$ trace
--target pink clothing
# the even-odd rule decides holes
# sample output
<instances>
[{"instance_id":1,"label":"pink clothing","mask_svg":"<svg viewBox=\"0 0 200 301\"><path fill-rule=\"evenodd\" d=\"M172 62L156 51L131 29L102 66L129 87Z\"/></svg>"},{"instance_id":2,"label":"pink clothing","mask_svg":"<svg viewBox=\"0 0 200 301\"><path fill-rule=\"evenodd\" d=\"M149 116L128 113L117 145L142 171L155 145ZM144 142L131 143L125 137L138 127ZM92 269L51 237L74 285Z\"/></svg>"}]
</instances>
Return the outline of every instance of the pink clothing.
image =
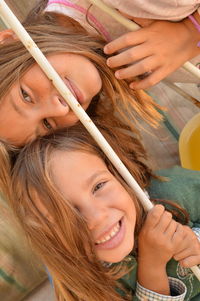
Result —
<instances>
[{"instance_id":1,"label":"pink clothing","mask_svg":"<svg viewBox=\"0 0 200 301\"><path fill-rule=\"evenodd\" d=\"M102 11L87 0L49 0L46 11L51 11L63 14L73 18L79 22L88 32L96 34L98 32L108 41L112 40L129 31L127 28L120 24L106 13ZM103 0L104 3L129 15L136 17L177 21L182 19L191 14L200 6L200 0L162 0L156 1L142 0ZM181 68L166 79L175 82L188 82L199 83L199 80L188 72ZM192 60L195 65L200 61L200 56Z\"/></svg>"},{"instance_id":2,"label":"pink clothing","mask_svg":"<svg viewBox=\"0 0 200 301\"><path fill-rule=\"evenodd\" d=\"M155 0L151 1L147 0L102 0L108 5L132 16L142 18L156 19L177 21L182 19L193 13L198 8L200 4L200 0Z\"/></svg>"}]
</instances>

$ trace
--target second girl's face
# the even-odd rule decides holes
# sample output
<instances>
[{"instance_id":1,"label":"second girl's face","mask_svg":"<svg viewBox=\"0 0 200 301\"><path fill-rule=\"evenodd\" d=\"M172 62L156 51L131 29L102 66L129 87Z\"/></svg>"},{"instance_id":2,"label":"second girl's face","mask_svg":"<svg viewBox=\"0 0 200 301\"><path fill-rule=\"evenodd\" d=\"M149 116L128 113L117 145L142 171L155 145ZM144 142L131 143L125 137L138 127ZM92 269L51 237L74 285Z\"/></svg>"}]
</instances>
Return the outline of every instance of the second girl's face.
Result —
<instances>
[{"instance_id":1,"label":"second girl's face","mask_svg":"<svg viewBox=\"0 0 200 301\"><path fill-rule=\"evenodd\" d=\"M76 123L78 119L43 72L38 65L34 64L23 76L18 82L14 83L9 91L0 101L0 137L9 141L17 145L22 145L34 139L38 136L42 136L53 130L61 127L70 126ZM53 54L48 57L49 61L64 81L67 87L68 87L85 111L88 107L93 97L100 91L102 84L100 76L95 66L86 58L80 55L65 53Z\"/></svg>"},{"instance_id":2,"label":"second girl's face","mask_svg":"<svg viewBox=\"0 0 200 301\"><path fill-rule=\"evenodd\" d=\"M128 193L124 188L109 171L103 161L95 155L78 151L69 152L56 151L51 161L51 166L53 174L53 179L57 187L66 199L69 200L85 219L91 234L91 237L94 243L97 257L102 261L113 262L119 262L133 249L134 243L134 233L136 218L136 211L133 201Z\"/></svg>"}]
</instances>

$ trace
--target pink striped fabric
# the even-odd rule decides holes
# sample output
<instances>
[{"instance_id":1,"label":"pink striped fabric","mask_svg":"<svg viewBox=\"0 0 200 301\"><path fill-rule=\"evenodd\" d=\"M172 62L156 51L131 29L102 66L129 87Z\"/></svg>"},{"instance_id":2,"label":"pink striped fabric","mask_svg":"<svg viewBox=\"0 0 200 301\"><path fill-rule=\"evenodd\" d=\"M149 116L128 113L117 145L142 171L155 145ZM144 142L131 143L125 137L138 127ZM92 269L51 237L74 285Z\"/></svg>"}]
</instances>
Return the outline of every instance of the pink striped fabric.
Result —
<instances>
[{"instance_id":1,"label":"pink striped fabric","mask_svg":"<svg viewBox=\"0 0 200 301\"><path fill-rule=\"evenodd\" d=\"M86 16L87 14L87 18L93 23L95 27L104 37L107 41L111 41L111 38L109 34L103 25L96 19L94 15L87 11L88 10L84 8L67 0L49 0L48 3L47 7L52 4L60 4L65 6L68 7L72 8L78 11Z\"/></svg>"}]
</instances>

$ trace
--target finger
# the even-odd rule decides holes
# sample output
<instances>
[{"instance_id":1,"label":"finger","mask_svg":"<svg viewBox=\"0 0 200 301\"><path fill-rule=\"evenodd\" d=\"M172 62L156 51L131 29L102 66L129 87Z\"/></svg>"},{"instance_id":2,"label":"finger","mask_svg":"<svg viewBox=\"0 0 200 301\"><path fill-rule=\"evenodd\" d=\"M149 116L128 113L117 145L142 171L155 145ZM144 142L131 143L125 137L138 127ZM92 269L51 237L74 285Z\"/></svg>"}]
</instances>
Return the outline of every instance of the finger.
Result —
<instances>
[{"instance_id":1,"label":"finger","mask_svg":"<svg viewBox=\"0 0 200 301\"><path fill-rule=\"evenodd\" d=\"M115 74L116 78L121 79L127 79L133 77L134 77L150 72L154 72L153 70L157 68L158 68L157 62L152 59L152 57L148 57L141 60L141 61L131 65L127 67L116 71Z\"/></svg>"},{"instance_id":2,"label":"finger","mask_svg":"<svg viewBox=\"0 0 200 301\"><path fill-rule=\"evenodd\" d=\"M179 223L175 222L176 224L176 228L174 232L171 234L173 235L172 238L172 243L175 243L173 244L181 242L181 245L180 246L182 251L186 246L186 244L184 239L185 235L183 226Z\"/></svg>"},{"instance_id":3,"label":"finger","mask_svg":"<svg viewBox=\"0 0 200 301\"><path fill-rule=\"evenodd\" d=\"M180 237L181 238L180 249L174 256L174 259L179 260L181 260L192 255L200 255L200 244L197 238L190 228L188 233L188 227L184 226L182 226L183 230L182 238Z\"/></svg>"},{"instance_id":4,"label":"finger","mask_svg":"<svg viewBox=\"0 0 200 301\"><path fill-rule=\"evenodd\" d=\"M132 20L142 27L147 27L153 23L154 23L155 20L151 19L143 18L139 18L133 17Z\"/></svg>"},{"instance_id":5,"label":"finger","mask_svg":"<svg viewBox=\"0 0 200 301\"><path fill-rule=\"evenodd\" d=\"M157 224L158 222L159 224L159 221L162 215L165 210L164 206L160 205L156 205L148 212L147 217L145 223L146 226L150 228L154 228Z\"/></svg>"},{"instance_id":6,"label":"finger","mask_svg":"<svg viewBox=\"0 0 200 301\"><path fill-rule=\"evenodd\" d=\"M165 78L168 74L163 68L159 68L155 70L150 74L146 78L139 81L135 81L130 84L130 88L135 90L146 89L147 89L155 85L160 82L163 78Z\"/></svg>"},{"instance_id":7,"label":"finger","mask_svg":"<svg viewBox=\"0 0 200 301\"><path fill-rule=\"evenodd\" d=\"M191 256L197 256L199 255L200 257L200 255L197 249L196 248L191 246L191 249L190 247L186 247L186 248L182 250L178 253L174 255L174 259L178 261L179 261Z\"/></svg>"},{"instance_id":8,"label":"finger","mask_svg":"<svg viewBox=\"0 0 200 301\"><path fill-rule=\"evenodd\" d=\"M166 211L164 211L161 217L159 222L156 227L157 230L163 233L166 233L167 230L170 225L175 223L177 222L173 221L175 222L173 223L172 218L172 214L170 212ZM176 227L175 225L174 230L175 232Z\"/></svg>"},{"instance_id":9,"label":"finger","mask_svg":"<svg viewBox=\"0 0 200 301\"><path fill-rule=\"evenodd\" d=\"M123 35L107 44L104 48L104 52L107 54L111 54L122 49L126 48L130 46L135 46L142 43L146 41L146 38L144 32L143 34L143 29L141 29L135 32L130 32Z\"/></svg>"},{"instance_id":10,"label":"finger","mask_svg":"<svg viewBox=\"0 0 200 301\"><path fill-rule=\"evenodd\" d=\"M176 232L178 224L175 220L174 221L172 217L171 220L167 226L164 231L166 236L167 237L171 239L172 240L174 236L174 235Z\"/></svg>"},{"instance_id":11,"label":"finger","mask_svg":"<svg viewBox=\"0 0 200 301\"><path fill-rule=\"evenodd\" d=\"M151 49L147 48L143 43L141 48L141 45L137 46L131 48L126 50L119 54L109 58L107 61L107 65L112 68L119 67L128 64L133 64L133 63L152 55L152 53ZM142 72L138 73L141 74L141 73Z\"/></svg>"},{"instance_id":12,"label":"finger","mask_svg":"<svg viewBox=\"0 0 200 301\"><path fill-rule=\"evenodd\" d=\"M193 266L198 265L200 264L200 255L196 255L198 256L191 256L182 260L178 263L182 264L180 265L186 268L189 268Z\"/></svg>"},{"instance_id":13,"label":"finger","mask_svg":"<svg viewBox=\"0 0 200 301\"><path fill-rule=\"evenodd\" d=\"M134 17L123 12L124 11L118 10L120 13L121 14L124 16L128 19L132 20L138 24L139 25L143 27L147 27L148 26L154 22L154 20L145 18L140 18Z\"/></svg>"}]
</instances>

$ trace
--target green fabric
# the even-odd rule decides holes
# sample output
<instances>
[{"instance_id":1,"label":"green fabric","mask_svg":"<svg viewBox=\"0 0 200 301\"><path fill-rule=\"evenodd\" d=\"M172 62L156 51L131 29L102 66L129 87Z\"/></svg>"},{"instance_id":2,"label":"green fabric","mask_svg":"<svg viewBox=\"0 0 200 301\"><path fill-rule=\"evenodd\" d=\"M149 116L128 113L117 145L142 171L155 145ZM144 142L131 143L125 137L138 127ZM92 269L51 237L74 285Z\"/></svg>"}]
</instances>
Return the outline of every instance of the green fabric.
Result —
<instances>
[{"instance_id":1,"label":"green fabric","mask_svg":"<svg viewBox=\"0 0 200 301\"><path fill-rule=\"evenodd\" d=\"M158 171L157 174L161 176L168 177L168 182L162 182L158 180L152 179L151 184L148 190L151 198L156 198L172 200L179 204L183 207L189 212L191 221L190 226L199 226L200 224L200 171L195 171L187 170L180 167L173 167L175 168ZM185 300L200 301L200 283L190 269L185 269L181 268L179 264L172 259L167 266L167 271L168 275L179 279L183 281L187 287L187 294ZM128 256L125 263L128 267L134 266L131 272L130 272L119 281L128 289L132 291L133 296L132 300L135 301L139 299L134 296L136 282L136 278L137 264L135 260L132 256Z\"/></svg>"},{"instance_id":2,"label":"green fabric","mask_svg":"<svg viewBox=\"0 0 200 301\"><path fill-rule=\"evenodd\" d=\"M158 180L152 180L148 191L152 199L157 198L169 200L172 200L179 204L189 212L191 221L192 221L191 226L195 226L195 224L200 224L200 172L182 168L176 165L175 167L168 169L158 171L156 175L162 176L168 178L168 182L162 182Z\"/></svg>"}]
</instances>

